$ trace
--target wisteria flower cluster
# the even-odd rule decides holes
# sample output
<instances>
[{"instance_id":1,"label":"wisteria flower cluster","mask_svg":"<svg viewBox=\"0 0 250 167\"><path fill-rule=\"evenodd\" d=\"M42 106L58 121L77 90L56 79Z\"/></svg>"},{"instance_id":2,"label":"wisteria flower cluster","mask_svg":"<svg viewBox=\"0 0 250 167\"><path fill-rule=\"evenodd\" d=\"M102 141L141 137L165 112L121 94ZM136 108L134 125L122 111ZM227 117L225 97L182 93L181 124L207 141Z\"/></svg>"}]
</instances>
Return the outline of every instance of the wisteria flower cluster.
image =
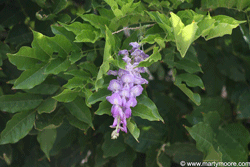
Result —
<instances>
[{"instance_id":1,"label":"wisteria flower cluster","mask_svg":"<svg viewBox=\"0 0 250 167\"><path fill-rule=\"evenodd\" d=\"M139 49L140 45L136 42L132 42L128 45L132 46L132 48L129 52L128 50L123 50L119 51L118 56L123 54L123 60L126 64L125 69L120 69L117 71L109 70L107 75L112 75L117 76L117 79L111 80L109 85L108 90L112 91L112 95L105 98L112 104L111 112L114 119L113 125L110 126L116 129L112 132L111 137L112 139L116 139L119 135L119 131L121 130L127 133L127 119L131 117L132 112L131 107L136 107L137 103L136 97L142 94L143 89L142 84L148 84L148 81L142 77L140 73L145 73L145 67L136 67L138 64L149 56Z\"/></svg>"}]
</instances>

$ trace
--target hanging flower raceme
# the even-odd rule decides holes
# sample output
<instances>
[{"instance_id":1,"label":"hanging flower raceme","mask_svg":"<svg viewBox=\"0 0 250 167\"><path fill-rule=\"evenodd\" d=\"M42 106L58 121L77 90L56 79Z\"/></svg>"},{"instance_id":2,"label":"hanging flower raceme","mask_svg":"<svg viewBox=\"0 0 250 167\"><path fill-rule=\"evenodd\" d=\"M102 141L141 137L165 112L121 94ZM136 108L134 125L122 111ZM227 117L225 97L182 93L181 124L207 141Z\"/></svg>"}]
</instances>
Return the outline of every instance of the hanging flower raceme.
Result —
<instances>
[{"instance_id":1,"label":"hanging flower raceme","mask_svg":"<svg viewBox=\"0 0 250 167\"><path fill-rule=\"evenodd\" d=\"M120 69L117 71L108 70L108 75L112 75L117 76L117 79L111 80L109 85L108 90L112 91L112 95L105 98L113 105L111 109L112 116L114 117L114 121L111 127L116 129L112 132L111 137L112 139L116 139L119 135L120 129L126 133L127 133L127 119L131 116L132 112L131 107L136 107L137 103L136 97L142 94L143 88L140 84L148 84L148 81L142 77L140 73L145 73L145 67L136 67L138 64L149 56L139 49L140 45L136 42L133 42L129 44L132 48L130 51L124 50L119 51L118 55L123 55L123 59L126 64L125 69Z\"/></svg>"}]
</instances>

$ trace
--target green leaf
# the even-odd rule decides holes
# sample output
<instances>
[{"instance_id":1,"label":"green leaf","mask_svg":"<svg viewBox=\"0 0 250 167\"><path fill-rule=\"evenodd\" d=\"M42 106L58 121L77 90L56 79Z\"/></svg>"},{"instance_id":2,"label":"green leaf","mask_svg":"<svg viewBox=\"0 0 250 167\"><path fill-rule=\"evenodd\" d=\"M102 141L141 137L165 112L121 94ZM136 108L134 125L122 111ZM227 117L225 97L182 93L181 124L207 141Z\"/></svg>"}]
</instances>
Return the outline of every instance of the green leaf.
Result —
<instances>
[{"instance_id":1,"label":"green leaf","mask_svg":"<svg viewBox=\"0 0 250 167\"><path fill-rule=\"evenodd\" d=\"M41 131L45 129L53 129L57 128L62 125L63 121L65 115L64 110L60 109L57 109L57 110L49 114L47 113L45 113L38 115L37 116L35 124L35 128L40 131Z\"/></svg>"},{"instance_id":2,"label":"green leaf","mask_svg":"<svg viewBox=\"0 0 250 167\"><path fill-rule=\"evenodd\" d=\"M76 76L75 77L81 78L85 80L89 79L91 77L89 73L82 70L69 70L71 71L64 72L64 74Z\"/></svg>"},{"instance_id":3,"label":"green leaf","mask_svg":"<svg viewBox=\"0 0 250 167\"><path fill-rule=\"evenodd\" d=\"M104 88L102 89L101 89L91 95L87 100L88 103L92 105L93 104L94 104L99 101L104 101L108 95L109 96L111 93L111 92L105 88Z\"/></svg>"},{"instance_id":4,"label":"green leaf","mask_svg":"<svg viewBox=\"0 0 250 167\"><path fill-rule=\"evenodd\" d=\"M0 42L0 66L2 66L2 60L6 59L7 56L5 55L10 52L10 49L8 45L2 42Z\"/></svg>"},{"instance_id":5,"label":"green leaf","mask_svg":"<svg viewBox=\"0 0 250 167\"><path fill-rule=\"evenodd\" d=\"M175 39L178 51L179 51L182 57L185 57L185 55L189 47L195 39L195 35L198 28L197 23L194 22L186 26L185 27L181 20L178 16L171 12L170 14L171 16L171 21L174 31Z\"/></svg>"},{"instance_id":6,"label":"green leaf","mask_svg":"<svg viewBox=\"0 0 250 167\"><path fill-rule=\"evenodd\" d=\"M26 136L32 128L35 121L35 111L33 110L29 110L31 111L25 111L18 113L13 116L11 120L8 121L5 128L1 133L0 140L0 144L3 145L1 144L15 143Z\"/></svg>"},{"instance_id":7,"label":"green leaf","mask_svg":"<svg viewBox=\"0 0 250 167\"><path fill-rule=\"evenodd\" d=\"M49 5L45 2L48 0L31 0L36 3L38 3L36 4L43 8L46 8L46 5Z\"/></svg>"},{"instance_id":8,"label":"green leaf","mask_svg":"<svg viewBox=\"0 0 250 167\"><path fill-rule=\"evenodd\" d=\"M213 27L214 29L215 19L211 18L210 14L209 16L208 14L206 17L197 24L199 28L198 29L196 33L196 38L197 40L200 36L205 37L209 32Z\"/></svg>"},{"instance_id":9,"label":"green leaf","mask_svg":"<svg viewBox=\"0 0 250 167\"><path fill-rule=\"evenodd\" d=\"M93 77L96 77L98 72L98 70L96 66L91 62L88 62L86 61L78 65L80 68L87 71L91 74L92 74Z\"/></svg>"},{"instance_id":10,"label":"green leaf","mask_svg":"<svg viewBox=\"0 0 250 167\"><path fill-rule=\"evenodd\" d=\"M56 34L54 37L48 37L42 34L35 31L33 31L34 39L32 43L32 48L34 48L36 53L38 57L42 57L44 60L45 58L47 59L56 55L62 58L66 58L71 51L75 50L79 50L79 46L78 48L75 44L74 46L70 40L69 40L63 35Z\"/></svg>"},{"instance_id":11,"label":"green leaf","mask_svg":"<svg viewBox=\"0 0 250 167\"><path fill-rule=\"evenodd\" d=\"M250 135L248 131L242 124L238 123L233 123L235 124L230 124L222 128L220 128L218 133L217 140L219 146L219 150L220 150L222 154L222 158L223 162L246 162L248 158L248 148L247 146L250 141Z\"/></svg>"},{"instance_id":12,"label":"green leaf","mask_svg":"<svg viewBox=\"0 0 250 167\"><path fill-rule=\"evenodd\" d=\"M201 65L198 60L196 50L191 46L187 52L185 57L183 58L178 54L175 55L181 60L173 62L175 67L176 65L176 68L185 70L186 71L189 73L191 73L202 72Z\"/></svg>"},{"instance_id":13,"label":"green leaf","mask_svg":"<svg viewBox=\"0 0 250 167\"><path fill-rule=\"evenodd\" d=\"M17 47L20 47L21 46L32 42L32 33L28 26L22 23L21 24L17 24L10 30L6 39L5 40L6 43L9 43Z\"/></svg>"},{"instance_id":14,"label":"green leaf","mask_svg":"<svg viewBox=\"0 0 250 167\"><path fill-rule=\"evenodd\" d=\"M36 108L43 100L41 96L37 95L34 95L26 93L16 93L18 94L10 95L4 95L0 97L0 110L7 112L13 113L22 111L29 110Z\"/></svg>"},{"instance_id":15,"label":"green leaf","mask_svg":"<svg viewBox=\"0 0 250 167\"><path fill-rule=\"evenodd\" d=\"M23 46L25 47L20 48L20 50L15 54L7 54L8 57L10 62L16 66L20 70L26 70L31 68L37 64L42 61L37 56L36 58L35 50L29 47Z\"/></svg>"},{"instance_id":16,"label":"green leaf","mask_svg":"<svg viewBox=\"0 0 250 167\"><path fill-rule=\"evenodd\" d=\"M84 130L86 132L89 127L90 126L86 123L81 121L72 115L68 115L67 118L67 119L71 125L81 130Z\"/></svg>"},{"instance_id":17,"label":"green leaf","mask_svg":"<svg viewBox=\"0 0 250 167\"><path fill-rule=\"evenodd\" d=\"M82 30L81 33L76 36L76 40L73 42L88 42L95 43L98 39L100 37L100 33L98 31L88 30Z\"/></svg>"},{"instance_id":18,"label":"green leaf","mask_svg":"<svg viewBox=\"0 0 250 167\"><path fill-rule=\"evenodd\" d=\"M246 22L244 21L238 21L231 17L224 15L217 15L219 16L214 16L213 19L215 19L215 26L210 30L205 38L207 40L217 37L219 37L223 36L227 34L232 34L232 29L236 28L240 24Z\"/></svg>"},{"instance_id":19,"label":"green leaf","mask_svg":"<svg viewBox=\"0 0 250 167\"><path fill-rule=\"evenodd\" d=\"M67 0L54 0L56 1L52 1L53 5L52 3L53 13L57 14L58 13L64 9L66 8L67 4Z\"/></svg>"},{"instance_id":20,"label":"green leaf","mask_svg":"<svg viewBox=\"0 0 250 167\"><path fill-rule=\"evenodd\" d=\"M247 161L248 154L248 150L247 146L250 141L250 134L246 128L241 124L237 123L229 124L223 127L219 127L219 117L218 113L214 112L209 112L208 114L204 114L204 122L201 122L195 125L191 128L186 127L192 137L196 140L196 144L197 148L203 152L206 156L205 161L213 161L234 162L243 162ZM217 152L213 146L219 147L218 148ZM214 132L214 131L216 131L217 137Z\"/></svg>"},{"instance_id":21,"label":"green leaf","mask_svg":"<svg viewBox=\"0 0 250 167\"><path fill-rule=\"evenodd\" d=\"M109 160L108 158L104 158L103 156L103 152L101 148L101 146L99 143L96 147L95 162L95 167L101 167L105 165Z\"/></svg>"},{"instance_id":22,"label":"green leaf","mask_svg":"<svg viewBox=\"0 0 250 167\"><path fill-rule=\"evenodd\" d=\"M95 28L91 25L86 23L74 22L73 23L69 25L62 23L59 22L66 30L71 31L76 35L80 34L83 30L95 30Z\"/></svg>"},{"instance_id":23,"label":"green leaf","mask_svg":"<svg viewBox=\"0 0 250 167\"><path fill-rule=\"evenodd\" d=\"M214 132L217 132L217 130L220 124L220 116L218 112L216 111L211 111L207 113L203 113L203 117L204 123L205 123L209 124L211 128L212 128Z\"/></svg>"},{"instance_id":24,"label":"green leaf","mask_svg":"<svg viewBox=\"0 0 250 167\"><path fill-rule=\"evenodd\" d=\"M201 99L200 95L198 93L194 93L188 88L187 88L185 84L179 84L175 83L176 86L182 90L182 92L186 94L196 105L200 105L201 103L200 104Z\"/></svg>"},{"instance_id":25,"label":"green leaf","mask_svg":"<svg viewBox=\"0 0 250 167\"><path fill-rule=\"evenodd\" d=\"M91 90L86 88L85 88L81 91L84 93L85 97L85 99L87 99L93 94ZM88 103L87 100L85 101L87 106L90 108L91 108L91 104Z\"/></svg>"},{"instance_id":26,"label":"green leaf","mask_svg":"<svg viewBox=\"0 0 250 167\"><path fill-rule=\"evenodd\" d=\"M191 73L201 72L202 71L200 67L198 66L197 65L197 64L189 60L183 59L183 60L176 62L175 63L176 68L181 69L183 69L188 72Z\"/></svg>"},{"instance_id":27,"label":"green leaf","mask_svg":"<svg viewBox=\"0 0 250 167\"><path fill-rule=\"evenodd\" d=\"M82 23L78 22L75 22L69 25L61 23L68 31L72 31L76 36L75 38L75 42L88 42L95 43L98 38L101 37L100 34L99 30L89 24Z\"/></svg>"},{"instance_id":28,"label":"green leaf","mask_svg":"<svg viewBox=\"0 0 250 167\"><path fill-rule=\"evenodd\" d=\"M134 12L138 6L139 7L141 4L141 2L136 2L138 3L133 2L133 0L129 0L131 1L127 1L129 2L122 5L121 6L121 10L124 15L126 15L126 14Z\"/></svg>"},{"instance_id":29,"label":"green leaf","mask_svg":"<svg viewBox=\"0 0 250 167\"><path fill-rule=\"evenodd\" d=\"M140 129L140 136L138 140L140 141L139 143L136 141L132 135L127 135L127 137L125 139L125 143L126 143L136 151L141 153L145 153L148 149L153 147L154 146L160 146L162 143L164 139L164 134L159 132L159 130L154 128L150 126L145 126Z\"/></svg>"},{"instance_id":30,"label":"green leaf","mask_svg":"<svg viewBox=\"0 0 250 167\"><path fill-rule=\"evenodd\" d=\"M187 10L179 10L177 13L177 14L183 22L185 26L186 25L191 24L193 22L199 22L203 20L204 18L204 14L197 13L194 11L190 9L185 9Z\"/></svg>"},{"instance_id":31,"label":"green leaf","mask_svg":"<svg viewBox=\"0 0 250 167\"><path fill-rule=\"evenodd\" d=\"M150 34L148 35L144 38L142 39L141 43L147 43L152 44L156 43L157 40L163 40L160 35L161 34Z\"/></svg>"},{"instance_id":32,"label":"green leaf","mask_svg":"<svg viewBox=\"0 0 250 167\"><path fill-rule=\"evenodd\" d=\"M231 1L225 0L212 0L206 1L208 0L202 0L201 3L201 7L204 9L214 9L222 7L224 8L235 9L241 11L245 11L249 6L250 8L250 2L247 0L240 0L242 1L234 0L229 0Z\"/></svg>"},{"instance_id":33,"label":"green leaf","mask_svg":"<svg viewBox=\"0 0 250 167\"><path fill-rule=\"evenodd\" d=\"M67 30L63 27L59 25L55 24L57 25L52 25L51 28L53 33L56 34L65 36L71 43L73 45L74 49L75 50L80 52L81 51L80 47L81 49L82 45L81 43L75 43L73 42L75 38L75 34L74 33Z\"/></svg>"},{"instance_id":34,"label":"green leaf","mask_svg":"<svg viewBox=\"0 0 250 167\"><path fill-rule=\"evenodd\" d=\"M202 113L208 113L211 111L217 111L219 114L221 118L226 118L230 116L230 112L228 111L231 111L230 103L226 100L220 97L203 97L201 100L201 104L200 106L196 106L192 113L186 116L186 119L192 124L196 124L203 121L203 118ZM212 124L217 124L217 122L212 122ZM213 114L211 115L213 118L213 115L217 115L218 114ZM217 120L218 122L218 118L216 118L215 121ZM210 120L209 118L208 120ZM206 123L208 123L207 121Z\"/></svg>"},{"instance_id":35,"label":"green leaf","mask_svg":"<svg viewBox=\"0 0 250 167\"><path fill-rule=\"evenodd\" d=\"M64 104L73 116L74 116L81 121L82 121L88 124L93 128L92 119L91 114L89 109L86 105L83 99L79 97L78 97L73 101L68 103L64 103Z\"/></svg>"},{"instance_id":36,"label":"green leaf","mask_svg":"<svg viewBox=\"0 0 250 167\"><path fill-rule=\"evenodd\" d=\"M220 162L222 162L222 153L221 153L219 148L218 147L218 151L219 152L215 151L214 147L210 147L208 151L209 153L204 159L203 161L211 162L215 161Z\"/></svg>"},{"instance_id":37,"label":"green leaf","mask_svg":"<svg viewBox=\"0 0 250 167\"><path fill-rule=\"evenodd\" d=\"M159 167L157 163L158 149L160 148L156 147L152 147L146 151L146 166L149 167Z\"/></svg>"},{"instance_id":38,"label":"green leaf","mask_svg":"<svg viewBox=\"0 0 250 167\"><path fill-rule=\"evenodd\" d=\"M137 142L139 142L138 139L140 135L140 129L139 129L134 121L130 119L130 120L127 121L127 127L132 136L134 137Z\"/></svg>"},{"instance_id":39,"label":"green leaf","mask_svg":"<svg viewBox=\"0 0 250 167\"><path fill-rule=\"evenodd\" d=\"M114 157L118 155L118 154L126 150L125 146L124 142L123 142L121 137L118 137L118 138L114 140L115 139L111 139L111 133L109 132L104 135L104 143L102 144L103 156L106 157Z\"/></svg>"},{"instance_id":40,"label":"green leaf","mask_svg":"<svg viewBox=\"0 0 250 167\"><path fill-rule=\"evenodd\" d=\"M168 68L173 68L174 64L175 49L175 47L170 47L172 48L167 48L162 51L164 56L165 56L163 59L163 61L170 67Z\"/></svg>"},{"instance_id":41,"label":"green leaf","mask_svg":"<svg viewBox=\"0 0 250 167\"><path fill-rule=\"evenodd\" d=\"M66 103L71 102L76 98L79 93L79 92L68 89L64 89L63 92L62 92L56 96L53 97L54 99L60 102L64 102Z\"/></svg>"},{"instance_id":42,"label":"green leaf","mask_svg":"<svg viewBox=\"0 0 250 167\"><path fill-rule=\"evenodd\" d=\"M12 4L7 4L9 5L5 5L3 9L1 10L0 17L0 24L4 27L9 27L24 21L25 19L25 17L22 11L18 8Z\"/></svg>"},{"instance_id":43,"label":"green leaf","mask_svg":"<svg viewBox=\"0 0 250 167\"><path fill-rule=\"evenodd\" d=\"M44 100L41 104L37 109L38 113L40 114L45 113L49 113L53 112L56 108L57 104L57 101L56 100L52 98L47 98L49 99Z\"/></svg>"},{"instance_id":44,"label":"green leaf","mask_svg":"<svg viewBox=\"0 0 250 167\"><path fill-rule=\"evenodd\" d=\"M45 130L38 132L37 139L37 140L40 144L41 149L45 154L48 160L50 161L50 158L49 153L52 148L54 143L56 139L56 137L57 131L54 129L45 129Z\"/></svg>"},{"instance_id":45,"label":"green leaf","mask_svg":"<svg viewBox=\"0 0 250 167\"><path fill-rule=\"evenodd\" d=\"M161 155L157 156L157 164L161 167L171 167L171 161L170 157L165 154L159 154Z\"/></svg>"},{"instance_id":46,"label":"green leaf","mask_svg":"<svg viewBox=\"0 0 250 167\"><path fill-rule=\"evenodd\" d=\"M112 46L114 46L114 38L110 30L106 27L106 41L104 50L104 54L103 63L100 68L97 76L95 86L96 90L97 90L102 87L104 81L103 79L103 75L106 75L107 71L108 73L109 67L109 63L112 59L111 54Z\"/></svg>"},{"instance_id":47,"label":"green leaf","mask_svg":"<svg viewBox=\"0 0 250 167\"><path fill-rule=\"evenodd\" d=\"M40 64L42 65L38 65L31 69L24 71L20 76L15 82L13 88L14 89L30 89L41 83L46 79L47 75L48 74L44 74L44 73L46 66L46 64L44 67L44 64Z\"/></svg>"},{"instance_id":48,"label":"green leaf","mask_svg":"<svg viewBox=\"0 0 250 167\"><path fill-rule=\"evenodd\" d=\"M147 67L158 61L162 59L161 56L161 54L159 52L158 47L154 47L153 54L149 57L145 59L146 60L140 62L138 66L139 67Z\"/></svg>"},{"instance_id":49,"label":"green leaf","mask_svg":"<svg viewBox=\"0 0 250 167\"><path fill-rule=\"evenodd\" d=\"M98 110L94 113L97 115L101 115L106 114L111 116L111 110L112 104L111 104L106 100L102 101L99 105L99 107Z\"/></svg>"},{"instance_id":50,"label":"green leaf","mask_svg":"<svg viewBox=\"0 0 250 167\"><path fill-rule=\"evenodd\" d=\"M29 89L23 90L29 93L40 94L47 95L51 95L55 93L60 87L60 86L57 80L51 77L48 77L45 81L31 89Z\"/></svg>"},{"instance_id":51,"label":"green leaf","mask_svg":"<svg viewBox=\"0 0 250 167\"><path fill-rule=\"evenodd\" d=\"M165 34L166 32L168 37L167 39L172 41L173 39L174 41L174 35L172 31L172 28L170 20L165 14L161 14L157 11L155 12L147 12L151 18L152 19L158 23L161 28L165 31Z\"/></svg>"},{"instance_id":52,"label":"green leaf","mask_svg":"<svg viewBox=\"0 0 250 167\"><path fill-rule=\"evenodd\" d=\"M136 153L132 148L128 147L127 147L125 151L117 155L116 159L117 163L117 167L124 167L133 166L133 163L136 158L137 154Z\"/></svg>"},{"instance_id":53,"label":"green leaf","mask_svg":"<svg viewBox=\"0 0 250 167\"><path fill-rule=\"evenodd\" d=\"M183 81L187 83L186 84L190 87L194 87L198 86L202 89L204 89L204 86L202 81L200 77L196 75L188 73L183 73L185 74L182 74L175 76L175 81L177 85L180 85Z\"/></svg>"},{"instance_id":54,"label":"green leaf","mask_svg":"<svg viewBox=\"0 0 250 167\"><path fill-rule=\"evenodd\" d=\"M71 53L69 59L71 63L72 64L73 64L79 60L83 57L87 55L83 55L80 51L74 51L72 52Z\"/></svg>"},{"instance_id":55,"label":"green leaf","mask_svg":"<svg viewBox=\"0 0 250 167\"><path fill-rule=\"evenodd\" d=\"M62 14L58 15L58 21L65 23L69 23L71 21L71 17L67 14Z\"/></svg>"},{"instance_id":56,"label":"green leaf","mask_svg":"<svg viewBox=\"0 0 250 167\"><path fill-rule=\"evenodd\" d=\"M243 92L239 98L239 101L237 107L237 118L241 119L245 119L250 118L250 92L249 90L247 90Z\"/></svg>"},{"instance_id":57,"label":"green leaf","mask_svg":"<svg viewBox=\"0 0 250 167\"><path fill-rule=\"evenodd\" d=\"M169 147L165 146L163 152L170 157L172 157L172 159L174 162L179 164L181 161L192 162L201 162L203 159L203 153L196 149L196 148L195 144L191 143L182 143L176 142L178 143L171 144ZM193 156L190 156L191 155Z\"/></svg>"},{"instance_id":58,"label":"green leaf","mask_svg":"<svg viewBox=\"0 0 250 167\"><path fill-rule=\"evenodd\" d=\"M138 116L142 118L143 119L147 119L151 121L160 121L164 122L163 118L162 118L158 112L158 110L154 103L146 96L142 94L138 97L137 98L137 104L133 109L132 107L133 116Z\"/></svg>"},{"instance_id":59,"label":"green leaf","mask_svg":"<svg viewBox=\"0 0 250 167\"><path fill-rule=\"evenodd\" d=\"M202 151L205 155L206 156L210 156L209 154L216 152L214 149L213 142L214 144L214 137L215 135L212 129L208 124L202 122L195 125L191 128L187 127L185 127L188 131L191 136L196 140L196 146L198 150ZM217 156L214 157L217 158L212 160L214 161L220 161L220 155L221 154L217 153Z\"/></svg>"},{"instance_id":60,"label":"green leaf","mask_svg":"<svg viewBox=\"0 0 250 167\"><path fill-rule=\"evenodd\" d=\"M72 145L74 141L77 141L76 134L76 129L69 124L65 123L60 126L60 127L56 129L57 131L57 135L56 140L51 151L50 152L51 155L55 155L59 153L61 150L70 146Z\"/></svg>"},{"instance_id":61,"label":"green leaf","mask_svg":"<svg viewBox=\"0 0 250 167\"><path fill-rule=\"evenodd\" d=\"M68 80L67 84L63 85L64 88L70 89L79 88L83 88L86 83L86 81L84 84L84 78L74 77L73 78Z\"/></svg>"},{"instance_id":62,"label":"green leaf","mask_svg":"<svg viewBox=\"0 0 250 167\"><path fill-rule=\"evenodd\" d=\"M45 74L57 74L63 71L65 71L69 68L71 64L69 60L67 59L55 58L57 59L53 59L46 68L45 70Z\"/></svg>"},{"instance_id":63,"label":"green leaf","mask_svg":"<svg viewBox=\"0 0 250 167\"><path fill-rule=\"evenodd\" d=\"M109 25L109 21L106 17L100 16L93 14L83 14L85 15L78 14L83 20L88 22L92 25L98 29L102 29L103 31L105 30L105 26L108 26Z\"/></svg>"},{"instance_id":64,"label":"green leaf","mask_svg":"<svg viewBox=\"0 0 250 167\"><path fill-rule=\"evenodd\" d=\"M25 156L24 159L24 163L23 167L30 167L28 166L37 167L50 167L50 164L46 158L41 159L41 157L44 157L44 155L40 148L36 145L37 146L32 147L29 152L29 155Z\"/></svg>"},{"instance_id":65,"label":"green leaf","mask_svg":"<svg viewBox=\"0 0 250 167\"><path fill-rule=\"evenodd\" d=\"M124 15L122 11L118 8L118 5L116 1L112 0L105 0L105 1L111 8L111 9L116 17L118 17L118 18L123 16Z\"/></svg>"},{"instance_id":66,"label":"green leaf","mask_svg":"<svg viewBox=\"0 0 250 167\"><path fill-rule=\"evenodd\" d=\"M220 62L217 63L217 68L219 69L220 73L224 75L237 82L242 81L240 82L244 82L246 80L245 71L238 59L233 55L229 55L231 56L224 56L222 57ZM232 68L227 68L230 67Z\"/></svg>"}]
</instances>

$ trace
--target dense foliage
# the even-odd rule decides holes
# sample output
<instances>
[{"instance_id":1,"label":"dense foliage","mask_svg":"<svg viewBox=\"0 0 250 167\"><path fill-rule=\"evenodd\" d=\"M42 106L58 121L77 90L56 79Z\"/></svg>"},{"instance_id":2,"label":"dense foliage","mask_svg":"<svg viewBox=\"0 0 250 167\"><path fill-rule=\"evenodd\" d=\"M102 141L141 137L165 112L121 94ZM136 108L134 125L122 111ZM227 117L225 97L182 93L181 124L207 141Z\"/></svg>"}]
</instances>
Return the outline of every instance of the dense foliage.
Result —
<instances>
[{"instance_id":1,"label":"dense foliage","mask_svg":"<svg viewBox=\"0 0 250 167\"><path fill-rule=\"evenodd\" d=\"M249 154L248 145L250 141L249 129L250 105L250 0L141 0L85 0L1 0L0 5L0 64L1 68L0 75L1 82L0 89L0 166L27 167L46 166L57 167L102 166L137 166L159 167L180 166L180 161L193 162L247 162ZM111 107L123 104L111 99L117 90L111 84L117 76L108 75L109 70L115 71L121 69L128 71L124 50L130 51L137 41L141 45L136 47L149 56L139 61L129 70L142 69L144 73L140 74L145 82L139 84L132 90L133 84L127 87L132 95L126 97L136 98L136 104L127 99L126 104L132 110L123 118L123 126L128 128L119 132L119 137L110 137L114 129L110 128L116 116L111 115ZM123 89L132 81L121 78Z\"/></svg>"}]
</instances>

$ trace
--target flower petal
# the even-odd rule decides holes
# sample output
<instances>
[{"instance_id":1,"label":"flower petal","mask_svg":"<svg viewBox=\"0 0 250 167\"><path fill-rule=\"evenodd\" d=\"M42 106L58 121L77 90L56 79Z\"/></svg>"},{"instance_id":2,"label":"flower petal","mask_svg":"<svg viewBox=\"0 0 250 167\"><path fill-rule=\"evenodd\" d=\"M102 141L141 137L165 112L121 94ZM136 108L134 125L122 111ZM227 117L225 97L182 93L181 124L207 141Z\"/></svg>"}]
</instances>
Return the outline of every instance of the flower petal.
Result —
<instances>
[{"instance_id":1,"label":"flower petal","mask_svg":"<svg viewBox=\"0 0 250 167\"><path fill-rule=\"evenodd\" d=\"M120 82L121 81L119 81L115 79L113 79L112 81L111 79L109 86L108 85L108 90L115 92L119 91L120 90L122 86Z\"/></svg>"},{"instance_id":2,"label":"flower petal","mask_svg":"<svg viewBox=\"0 0 250 167\"><path fill-rule=\"evenodd\" d=\"M119 105L119 107L122 103L122 100L119 94L117 93L112 94L111 96L107 96L106 98L111 104L115 105Z\"/></svg>"},{"instance_id":3,"label":"flower petal","mask_svg":"<svg viewBox=\"0 0 250 167\"><path fill-rule=\"evenodd\" d=\"M131 95L135 97L141 95L143 90L143 87L141 85L137 85L131 88Z\"/></svg>"},{"instance_id":4,"label":"flower petal","mask_svg":"<svg viewBox=\"0 0 250 167\"><path fill-rule=\"evenodd\" d=\"M132 42L128 44L133 47L132 50L138 49L140 46L137 42Z\"/></svg>"},{"instance_id":5,"label":"flower petal","mask_svg":"<svg viewBox=\"0 0 250 167\"><path fill-rule=\"evenodd\" d=\"M125 83L130 83L134 82L134 76L130 74L126 74L122 76L121 80Z\"/></svg>"},{"instance_id":6,"label":"flower petal","mask_svg":"<svg viewBox=\"0 0 250 167\"><path fill-rule=\"evenodd\" d=\"M126 104L126 108L135 107L137 105L137 101L135 97L130 97Z\"/></svg>"}]
</instances>

